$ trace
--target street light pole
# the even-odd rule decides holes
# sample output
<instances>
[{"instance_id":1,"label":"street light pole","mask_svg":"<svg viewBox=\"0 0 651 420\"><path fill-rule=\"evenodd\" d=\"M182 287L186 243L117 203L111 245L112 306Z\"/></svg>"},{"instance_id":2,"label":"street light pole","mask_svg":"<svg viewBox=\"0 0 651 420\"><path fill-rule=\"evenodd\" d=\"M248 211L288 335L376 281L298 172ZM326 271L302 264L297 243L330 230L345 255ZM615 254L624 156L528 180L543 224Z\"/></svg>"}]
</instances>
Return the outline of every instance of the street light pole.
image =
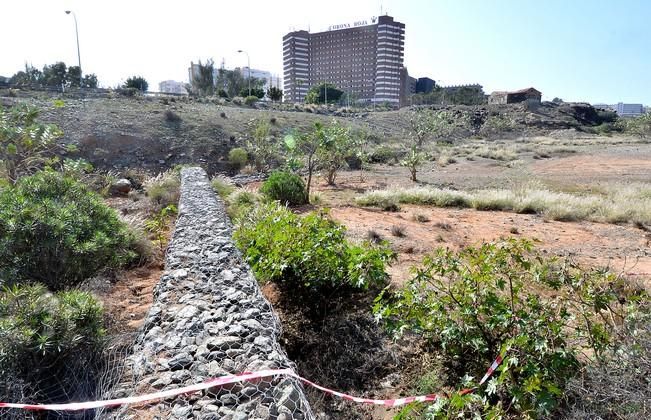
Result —
<instances>
[{"instance_id":1,"label":"street light pole","mask_svg":"<svg viewBox=\"0 0 651 420\"><path fill-rule=\"evenodd\" d=\"M250 58L248 52L247 52L243 50L239 50L236 52L241 53L245 53L247 57L248 71L248 96L251 96L251 75Z\"/></svg>"},{"instance_id":2,"label":"street light pole","mask_svg":"<svg viewBox=\"0 0 651 420\"><path fill-rule=\"evenodd\" d=\"M80 86L80 90L83 86L82 71L80 57L79 39L78 32L78 28L77 21L75 13L69 10L64 11L67 15L72 13L74 19L75 25L76 38L78 55L78 61L80 74L79 76Z\"/></svg>"}]
</instances>

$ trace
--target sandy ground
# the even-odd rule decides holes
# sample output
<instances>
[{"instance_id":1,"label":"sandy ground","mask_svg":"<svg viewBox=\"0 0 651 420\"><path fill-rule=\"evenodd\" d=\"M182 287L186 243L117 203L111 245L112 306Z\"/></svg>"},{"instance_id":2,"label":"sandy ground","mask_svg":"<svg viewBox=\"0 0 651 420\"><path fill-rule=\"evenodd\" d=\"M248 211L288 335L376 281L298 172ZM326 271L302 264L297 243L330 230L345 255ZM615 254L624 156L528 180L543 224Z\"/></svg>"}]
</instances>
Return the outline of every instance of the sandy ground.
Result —
<instances>
[{"instance_id":1,"label":"sandy ground","mask_svg":"<svg viewBox=\"0 0 651 420\"><path fill-rule=\"evenodd\" d=\"M586 222L567 222L545 221L541 216L516 214L505 212L487 212L468 209L446 209L421 206L402 206L401 211L393 213L378 210L352 207L342 207L331 209L331 215L348 228L349 235L355 239L366 239L369 231L373 230L390 242L394 250L399 253L399 260L389 269L393 282L400 285L410 278L410 268L419 264L423 256L439 247L455 249L505 237L524 237L537 241L537 248L550 255L568 256L589 267L609 267L612 271L646 279L647 286L651 285L648 280L651 275L651 234L631 226L624 226ZM406 236L401 238L391 235L392 226L403 226ZM422 223L413 220L416 214L426 216L430 221Z\"/></svg>"}]
</instances>

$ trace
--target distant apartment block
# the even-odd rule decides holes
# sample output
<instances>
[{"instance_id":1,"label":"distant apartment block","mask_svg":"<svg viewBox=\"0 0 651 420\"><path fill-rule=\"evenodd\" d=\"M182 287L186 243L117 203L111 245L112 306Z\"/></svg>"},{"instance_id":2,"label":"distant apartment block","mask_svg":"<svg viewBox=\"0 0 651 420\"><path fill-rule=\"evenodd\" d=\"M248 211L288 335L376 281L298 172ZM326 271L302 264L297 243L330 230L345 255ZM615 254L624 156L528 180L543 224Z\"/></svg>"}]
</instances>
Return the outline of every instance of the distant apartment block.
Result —
<instances>
[{"instance_id":1,"label":"distant apartment block","mask_svg":"<svg viewBox=\"0 0 651 420\"><path fill-rule=\"evenodd\" d=\"M288 33L283 38L284 86L285 100L292 102L303 102L310 87L324 82L333 84L360 102L387 102L398 105L404 95L402 87L406 84L403 73L405 24L396 21L390 16L381 16L348 24L339 24L331 26L328 31L315 33L302 30Z\"/></svg>"},{"instance_id":2,"label":"distant apartment block","mask_svg":"<svg viewBox=\"0 0 651 420\"><path fill-rule=\"evenodd\" d=\"M173 81L175 80L167 80L159 83L159 92L163 93L180 94L186 94L188 93L185 87L183 82Z\"/></svg>"},{"instance_id":3,"label":"distant apartment block","mask_svg":"<svg viewBox=\"0 0 651 420\"><path fill-rule=\"evenodd\" d=\"M644 106L641 104L627 104L619 102L615 107L616 113L617 111L618 116L625 117L633 117L638 116L644 114Z\"/></svg>"}]
</instances>

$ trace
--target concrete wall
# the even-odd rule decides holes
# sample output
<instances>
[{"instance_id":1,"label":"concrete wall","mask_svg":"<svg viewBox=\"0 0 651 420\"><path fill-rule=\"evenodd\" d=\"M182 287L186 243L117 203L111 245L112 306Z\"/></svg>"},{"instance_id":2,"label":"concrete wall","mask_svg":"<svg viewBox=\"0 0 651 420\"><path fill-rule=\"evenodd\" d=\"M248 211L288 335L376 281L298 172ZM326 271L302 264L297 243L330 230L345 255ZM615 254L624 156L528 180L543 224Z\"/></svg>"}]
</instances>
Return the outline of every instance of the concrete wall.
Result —
<instances>
[{"instance_id":1,"label":"concrete wall","mask_svg":"<svg viewBox=\"0 0 651 420\"><path fill-rule=\"evenodd\" d=\"M232 227L221 202L216 196L204 171L199 168L186 168L181 172L182 181L179 214L174 234L166 256L166 270L155 290L155 298L142 331L126 364L124 378L111 397L129 396L196 383L212 377L249 371L293 367L278 343L280 324L269 303L263 296L249 267L243 261L231 238ZM138 408L121 409L108 415L120 418L141 418L145 412L165 418L186 419L194 418L203 419L313 419L301 385L291 378L275 377L253 383L244 383L189 396L178 397Z\"/></svg>"}]
</instances>

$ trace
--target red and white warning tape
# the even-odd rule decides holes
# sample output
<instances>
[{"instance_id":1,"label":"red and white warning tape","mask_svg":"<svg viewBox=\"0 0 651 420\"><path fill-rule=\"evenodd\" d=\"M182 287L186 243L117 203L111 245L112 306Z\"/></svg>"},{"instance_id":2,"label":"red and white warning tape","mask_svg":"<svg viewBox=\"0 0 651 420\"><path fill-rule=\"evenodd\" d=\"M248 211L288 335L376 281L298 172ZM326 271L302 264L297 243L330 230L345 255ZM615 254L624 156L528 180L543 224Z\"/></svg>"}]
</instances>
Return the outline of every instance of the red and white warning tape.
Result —
<instances>
[{"instance_id":1,"label":"red and white warning tape","mask_svg":"<svg viewBox=\"0 0 651 420\"><path fill-rule=\"evenodd\" d=\"M199 383L165 391L158 392L132 397L95 401L58 404L25 404L0 402L0 408L11 408L36 411L42 410L59 411L76 411L117 406L147 402L195 392L224 385L280 375L286 375L297 379L311 386L324 392L341 398L359 403L382 405L390 407L395 407L414 402L421 402L434 401L442 396L434 394L393 399L375 399L361 398L329 389L314 383L298 375L292 369L274 369L234 375L228 375L212 379ZM492 364L480 382L478 386L482 385L492 374L503 360L499 355ZM460 395L472 392L477 388L469 388L459 391Z\"/></svg>"}]
</instances>

